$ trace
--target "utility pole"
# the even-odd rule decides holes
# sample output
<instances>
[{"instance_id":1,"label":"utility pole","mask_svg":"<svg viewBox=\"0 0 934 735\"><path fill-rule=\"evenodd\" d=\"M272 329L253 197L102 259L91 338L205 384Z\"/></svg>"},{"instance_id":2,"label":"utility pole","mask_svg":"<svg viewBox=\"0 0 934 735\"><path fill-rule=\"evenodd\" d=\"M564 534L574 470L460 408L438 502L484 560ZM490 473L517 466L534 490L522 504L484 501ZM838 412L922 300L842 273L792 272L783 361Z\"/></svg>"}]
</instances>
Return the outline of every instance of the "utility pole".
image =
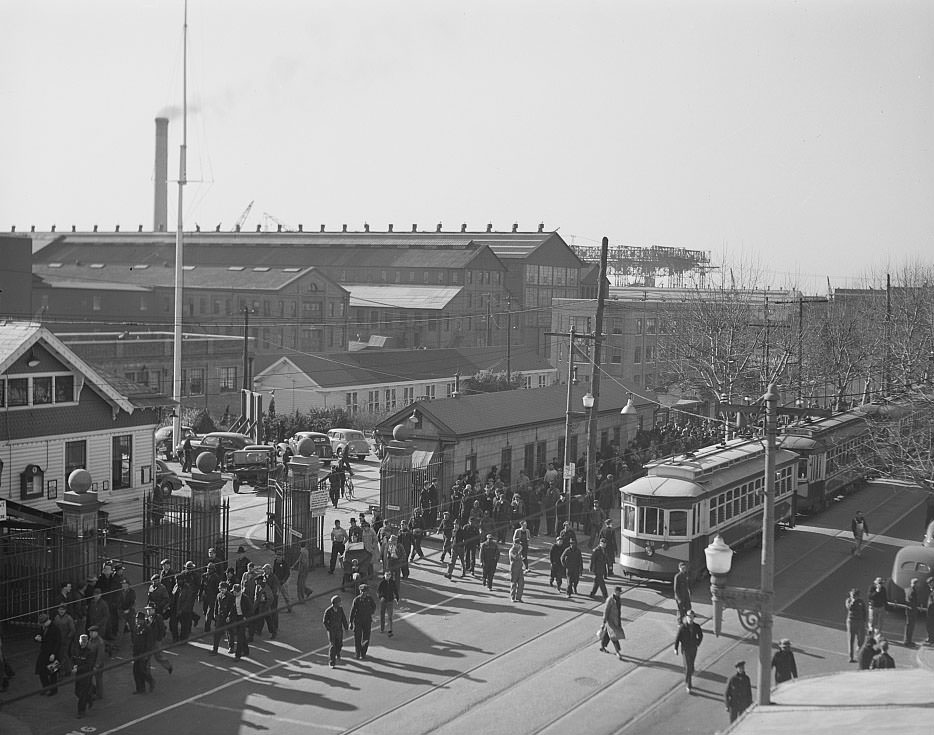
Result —
<instances>
[{"instance_id":1,"label":"utility pole","mask_svg":"<svg viewBox=\"0 0 934 735\"><path fill-rule=\"evenodd\" d=\"M606 275L608 255L608 237L603 237L601 243L600 263L595 321L595 331L592 336L594 341L592 378L591 379L591 393L593 397L593 404L588 410L587 437L587 448L585 474L586 487L591 490L591 484L596 477L595 466L597 431L601 374L603 329L603 323L606 294Z\"/></svg>"},{"instance_id":2,"label":"utility pole","mask_svg":"<svg viewBox=\"0 0 934 735\"><path fill-rule=\"evenodd\" d=\"M243 310L244 319L243 334L243 373L242 388L245 390L251 390L249 374L249 314L251 310L248 305L244 305Z\"/></svg>"},{"instance_id":3,"label":"utility pole","mask_svg":"<svg viewBox=\"0 0 934 735\"><path fill-rule=\"evenodd\" d=\"M760 568L760 585L762 600L758 634L759 654L758 687L759 705L770 705L772 641L772 616L774 605L774 584L775 482L777 419L777 410L779 395L774 384L769 384L767 391L763 397L766 405L765 495L763 506L762 546Z\"/></svg>"},{"instance_id":4,"label":"utility pole","mask_svg":"<svg viewBox=\"0 0 934 735\"><path fill-rule=\"evenodd\" d=\"M569 466L572 458L570 452L570 439L573 426L571 417L584 414L580 412L574 412L572 408L572 389L576 379L575 352L577 339L594 339L593 335L578 335L572 322L567 335L569 340L567 381L566 414L563 462L563 483L564 495L567 505L567 521L571 521L571 480ZM562 333L546 332L545 336L566 336Z\"/></svg>"},{"instance_id":5,"label":"utility pole","mask_svg":"<svg viewBox=\"0 0 934 735\"><path fill-rule=\"evenodd\" d=\"M796 300L779 300L772 303L778 304L790 304L796 301L798 306L797 347L797 386L796 405L799 407L803 406L803 388L802 384L803 362L803 317L805 304L820 303L828 303L829 297L805 297L800 294Z\"/></svg>"},{"instance_id":6,"label":"utility pole","mask_svg":"<svg viewBox=\"0 0 934 735\"><path fill-rule=\"evenodd\" d=\"M506 347L507 384L511 379L511 332L512 328L511 317L511 297L507 296L506 300L507 308L507 324Z\"/></svg>"}]
</instances>

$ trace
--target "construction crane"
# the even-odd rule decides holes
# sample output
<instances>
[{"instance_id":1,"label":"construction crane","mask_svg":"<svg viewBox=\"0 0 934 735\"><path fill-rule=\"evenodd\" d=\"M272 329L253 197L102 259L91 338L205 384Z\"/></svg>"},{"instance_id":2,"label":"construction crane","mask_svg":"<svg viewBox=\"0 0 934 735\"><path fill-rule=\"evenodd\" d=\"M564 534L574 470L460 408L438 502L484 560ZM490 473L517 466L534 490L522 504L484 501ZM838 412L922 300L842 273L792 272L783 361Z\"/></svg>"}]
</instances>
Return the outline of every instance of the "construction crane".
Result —
<instances>
[{"instance_id":1,"label":"construction crane","mask_svg":"<svg viewBox=\"0 0 934 735\"><path fill-rule=\"evenodd\" d=\"M270 228L269 222L271 221L277 225L277 231L282 231L289 232L294 230L284 223L271 213L263 212L264 223L263 230L268 232Z\"/></svg>"},{"instance_id":2,"label":"construction crane","mask_svg":"<svg viewBox=\"0 0 934 735\"><path fill-rule=\"evenodd\" d=\"M235 223L235 231L240 230L245 222L251 211L255 200L251 200Z\"/></svg>"}]
</instances>

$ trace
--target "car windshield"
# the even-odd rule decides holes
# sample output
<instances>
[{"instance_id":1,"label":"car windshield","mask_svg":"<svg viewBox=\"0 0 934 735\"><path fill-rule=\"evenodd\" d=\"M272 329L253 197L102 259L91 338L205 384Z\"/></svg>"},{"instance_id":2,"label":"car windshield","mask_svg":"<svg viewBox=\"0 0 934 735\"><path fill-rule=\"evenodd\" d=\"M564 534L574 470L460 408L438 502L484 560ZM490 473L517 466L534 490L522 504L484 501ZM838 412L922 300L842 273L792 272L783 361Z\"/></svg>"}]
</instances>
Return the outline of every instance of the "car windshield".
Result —
<instances>
[{"instance_id":1,"label":"car windshield","mask_svg":"<svg viewBox=\"0 0 934 735\"><path fill-rule=\"evenodd\" d=\"M357 440L358 439L363 439L363 435L362 432L356 431L348 431L344 432L347 439Z\"/></svg>"}]
</instances>

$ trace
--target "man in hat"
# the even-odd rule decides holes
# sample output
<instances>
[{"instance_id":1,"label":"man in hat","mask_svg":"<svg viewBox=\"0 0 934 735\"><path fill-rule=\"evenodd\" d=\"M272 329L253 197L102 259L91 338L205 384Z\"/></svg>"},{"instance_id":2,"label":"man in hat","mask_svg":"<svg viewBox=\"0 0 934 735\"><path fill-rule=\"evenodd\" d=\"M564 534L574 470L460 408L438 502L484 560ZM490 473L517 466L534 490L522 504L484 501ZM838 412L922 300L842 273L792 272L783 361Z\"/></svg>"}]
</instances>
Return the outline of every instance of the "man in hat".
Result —
<instances>
[{"instance_id":1,"label":"man in hat","mask_svg":"<svg viewBox=\"0 0 934 735\"><path fill-rule=\"evenodd\" d=\"M678 564L678 571L673 580L673 591L678 613L678 620L682 619L692 607L690 583L690 576L688 572L688 564L681 560Z\"/></svg>"},{"instance_id":2,"label":"man in hat","mask_svg":"<svg viewBox=\"0 0 934 735\"><path fill-rule=\"evenodd\" d=\"M868 626L869 630L875 631L879 637L884 633L884 623L886 608L888 601L884 581L881 577L876 577L873 583L867 593L867 599L869 606L869 619Z\"/></svg>"},{"instance_id":3,"label":"man in hat","mask_svg":"<svg viewBox=\"0 0 934 735\"><path fill-rule=\"evenodd\" d=\"M869 535L868 523L863 515L862 511L858 510L851 522L851 529L854 540L854 544L851 553L860 556L865 536Z\"/></svg>"},{"instance_id":4,"label":"man in hat","mask_svg":"<svg viewBox=\"0 0 934 735\"><path fill-rule=\"evenodd\" d=\"M49 668L50 662L57 661L57 656L61 643L59 630L52 623L52 619L44 613L39 615L38 620L40 631L33 639L40 645L36 660L35 673L39 676L42 687L51 687L58 679ZM57 688L53 686L42 692L43 695L52 695L57 694Z\"/></svg>"},{"instance_id":5,"label":"man in hat","mask_svg":"<svg viewBox=\"0 0 934 735\"><path fill-rule=\"evenodd\" d=\"M567 595L568 599L578 592L578 585L581 574L583 570L583 558L575 537L568 538L568 545L561 555L561 563L567 576Z\"/></svg>"},{"instance_id":6,"label":"man in hat","mask_svg":"<svg viewBox=\"0 0 934 735\"><path fill-rule=\"evenodd\" d=\"M158 574L152 574L150 581L147 603L151 606L165 618L169 613L171 603L168 591L161 582Z\"/></svg>"},{"instance_id":7,"label":"man in hat","mask_svg":"<svg viewBox=\"0 0 934 735\"><path fill-rule=\"evenodd\" d=\"M198 594L199 580L195 570L195 565L193 561L187 561L183 571L176 575L176 611L179 627L179 638L184 641L188 639L193 623L197 623L200 618L194 611L194 605Z\"/></svg>"},{"instance_id":8,"label":"man in hat","mask_svg":"<svg viewBox=\"0 0 934 735\"><path fill-rule=\"evenodd\" d=\"M159 573L160 581L168 593L169 599L169 607L167 611L162 611L161 613L166 621L174 643L179 638L179 623L177 611L177 599L176 574L171 567L171 559L165 558L160 563L161 569Z\"/></svg>"},{"instance_id":9,"label":"man in hat","mask_svg":"<svg viewBox=\"0 0 934 735\"><path fill-rule=\"evenodd\" d=\"M495 573L499 561L501 557L501 551L492 533L488 533L480 546L479 552L482 571L482 584L492 591Z\"/></svg>"},{"instance_id":10,"label":"man in hat","mask_svg":"<svg viewBox=\"0 0 934 735\"><path fill-rule=\"evenodd\" d=\"M905 623L905 630L903 644L907 647L916 647L913 641L913 637L918 615L918 608L922 605L920 582L919 578L912 578L906 592Z\"/></svg>"},{"instance_id":11,"label":"man in hat","mask_svg":"<svg viewBox=\"0 0 934 735\"><path fill-rule=\"evenodd\" d=\"M341 660L341 652L344 632L348 629L348 621L341 605L341 599L339 595L333 595L330 600L331 604L325 611L323 617L323 625L328 633L329 643L329 665L333 669L337 662Z\"/></svg>"},{"instance_id":12,"label":"man in hat","mask_svg":"<svg viewBox=\"0 0 934 735\"><path fill-rule=\"evenodd\" d=\"M228 626L231 621L231 612L234 600L229 591L230 587L227 582L221 582L218 587L218 592L214 599L211 619L214 623L213 642L211 655L217 655L220 639L226 634L228 642L228 652L234 652L234 635Z\"/></svg>"},{"instance_id":13,"label":"man in hat","mask_svg":"<svg viewBox=\"0 0 934 735\"><path fill-rule=\"evenodd\" d=\"M237 558L234 565L235 575L236 580L241 580L248 567L251 560L247 557L245 548L242 545L237 548Z\"/></svg>"},{"instance_id":14,"label":"man in hat","mask_svg":"<svg viewBox=\"0 0 934 735\"><path fill-rule=\"evenodd\" d=\"M166 657L162 650L162 642L165 638L166 634L166 626L164 618L152 605L147 605L145 609L146 617L146 622L150 630L151 636L151 645L152 657L171 675L173 672L173 667Z\"/></svg>"},{"instance_id":15,"label":"man in hat","mask_svg":"<svg viewBox=\"0 0 934 735\"><path fill-rule=\"evenodd\" d=\"M96 626L91 626L88 630L88 649L92 652L93 658L93 685L92 694L94 699L104 699L103 676L103 667L107 656L106 647L99 633L99 628Z\"/></svg>"},{"instance_id":16,"label":"man in hat","mask_svg":"<svg viewBox=\"0 0 934 735\"><path fill-rule=\"evenodd\" d=\"M860 598L860 591L856 588L851 588L845 603L846 612L846 622L849 662L852 663L856 662L855 654L862 646L866 637L867 625L867 610L865 602Z\"/></svg>"},{"instance_id":17,"label":"man in hat","mask_svg":"<svg viewBox=\"0 0 934 735\"><path fill-rule=\"evenodd\" d=\"M746 710L752 703L752 691L750 678L745 672L745 661L740 661L735 664L736 672L728 682L725 694L725 704L730 716L730 723L734 722L742 712Z\"/></svg>"},{"instance_id":18,"label":"man in hat","mask_svg":"<svg viewBox=\"0 0 934 735\"><path fill-rule=\"evenodd\" d=\"M600 648L600 652L607 652L607 644L612 641L618 658L623 661L623 656L621 652L620 640L624 638L624 633L621 624L621 605L622 587L616 586L613 594L607 601L604 611Z\"/></svg>"},{"instance_id":19,"label":"man in hat","mask_svg":"<svg viewBox=\"0 0 934 735\"><path fill-rule=\"evenodd\" d=\"M248 632L249 620L253 613L253 601L245 592L241 584L234 584L232 591L234 599L231 608L230 616L231 624L235 626L234 630L235 646L235 659L239 660L245 655L249 655Z\"/></svg>"},{"instance_id":20,"label":"man in hat","mask_svg":"<svg viewBox=\"0 0 934 735\"><path fill-rule=\"evenodd\" d=\"M363 583L358 586L359 593L352 603L349 618L349 628L354 631L356 658L361 660L365 659L370 641L372 625L372 618L376 611L376 603L369 593L367 584Z\"/></svg>"},{"instance_id":21,"label":"man in hat","mask_svg":"<svg viewBox=\"0 0 934 735\"><path fill-rule=\"evenodd\" d=\"M885 669L895 669L895 663L893 658L888 652L889 645L887 640L880 640L879 645L879 653L875 656L874 656L870 665L870 670Z\"/></svg>"},{"instance_id":22,"label":"man in hat","mask_svg":"<svg viewBox=\"0 0 934 735\"><path fill-rule=\"evenodd\" d=\"M215 602L219 592L219 586L222 582L218 566L213 563L207 563L205 570L201 575L198 590L198 595L201 601L202 613L205 621L204 628L204 632L209 632L215 619Z\"/></svg>"},{"instance_id":23,"label":"man in hat","mask_svg":"<svg viewBox=\"0 0 934 735\"><path fill-rule=\"evenodd\" d=\"M608 518L604 521L604 527L599 534L599 538L606 541L606 577L613 577L613 571L614 561L618 553L618 545L616 539L616 529L614 528L612 519Z\"/></svg>"},{"instance_id":24,"label":"man in hat","mask_svg":"<svg viewBox=\"0 0 934 735\"><path fill-rule=\"evenodd\" d=\"M934 645L934 576L930 576L927 580L928 591L927 592L926 611L927 645Z\"/></svg>"},{"instance_id":25,"label":"man in hat","mask_svg":"<svg viewBox=\"0 0 934 735\"><path fill-rule=\"evenodd\" d=\"M133 623L132 640L133 666L133 675L135 686L134 694L145 694L147 682L151 692L154 688L154 681L150 669L150 654L154 648L153 634L146 620L146 614L144 610L139 610Z\"/></svg>"},{"instance_id":26,"label":"man in hat","mask_svg":"<svg viewBox=\"0 0 934 735\"><path fill-rule=\"evenodd\" d=\"M607 571L607 542L605 538L601 537L597 547L592 551L590 561L590 570L594 576L594 580L592 590L589 596L594 599L598 590L602 591L603 596L605 601L609 597L604 579Z\"/></svg>"},{"instance_id":27,"label":"man in hat","mask_svg":"<svg viewBox=\"0 0 934 735\"><path fill-rule=\"evenodd\" d=\"M346 530L341 527L341 523L339 519L335 519L333 528L330 533L331 545L331 553L328 573L333 574L337 561L345 551L346 545L348 538Z\"/></svg>"},{"instance_id":28,"label":"man in hat","mask_svg":"<svg viewBox=\"0 0 934 735\"><path fill-rule=\"evenodd\" d=\"M774 655L772 659L771 666L774 670L774 680L777 685L793 678L797 678L798 674L795 659L791 647L791 641L784 637L780 642L779 650Z\"/></svg>"},{"instance_id":29,"label":"man in hat","mask_svg":"<svg viewBox=\"0 0 934 735\"><path fill-rule=\"evenodd\" d=\"M695 623L695 614L691 609L684 617L678 631L674 644L674 649L676 656L679 652L679 647L683 658L686 690L689 694L693 694L692 679L697 652L703 638L703 633L699 624Z\"/></svg>"},{"instance_id":30,"label":"man in hat","mask_svg":"<svg viewBox=\"0 0 934 735\"><path fill-rule=\"evenodd\" d=\"M384 632L388 617L388 636L393 637L393 617L395 604L399 603L399 598L398 589L391 571L385 571L383 577L378 586L377 595L379 599L380 627L380 631Z\"/></svg>"},{"instance_id":31,"label":"man in hat","mask_svg":"<svg viewBox=\"0 0 934 735\"><path fill-rule=\"evenodd\" d=\"M75 676L75 694L78 700L77 705L77 718L83 718L86 709L92 705L93 699L91 675L95 665L95 653L88 647L89 637L86 633L78 637L78 644L73 653L72 659L73 663L71 671Z\"/></svg>"}]
</instances>

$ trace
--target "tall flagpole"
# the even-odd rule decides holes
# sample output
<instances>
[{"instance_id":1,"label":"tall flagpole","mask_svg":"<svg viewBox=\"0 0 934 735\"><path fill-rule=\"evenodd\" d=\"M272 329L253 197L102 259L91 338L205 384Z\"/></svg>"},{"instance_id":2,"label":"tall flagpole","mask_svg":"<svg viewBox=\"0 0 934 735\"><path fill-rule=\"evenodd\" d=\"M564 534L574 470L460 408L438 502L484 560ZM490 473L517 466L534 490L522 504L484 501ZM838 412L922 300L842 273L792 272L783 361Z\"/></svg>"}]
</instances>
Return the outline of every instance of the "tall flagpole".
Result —
<instances>
[{"instance_id":1,"label":"tall flagpole","mask_svg":"<svg viewBox=\"0 0 934 735\"><path fill-rule=\"evenodd\" d=\"M173 357L173 398L176 403L173 425L173 440L176 445L181 441L182 359L182 348L183 334L182 330L183 310L183 261L184 239L183 221L184 217L183 206L183 192L186 181L187 113L187 0L184 1L183 49L183 57L182 141L180 147L175 264L174 284L175 292L174 316Z\"/></svg>"}]
</instances>

